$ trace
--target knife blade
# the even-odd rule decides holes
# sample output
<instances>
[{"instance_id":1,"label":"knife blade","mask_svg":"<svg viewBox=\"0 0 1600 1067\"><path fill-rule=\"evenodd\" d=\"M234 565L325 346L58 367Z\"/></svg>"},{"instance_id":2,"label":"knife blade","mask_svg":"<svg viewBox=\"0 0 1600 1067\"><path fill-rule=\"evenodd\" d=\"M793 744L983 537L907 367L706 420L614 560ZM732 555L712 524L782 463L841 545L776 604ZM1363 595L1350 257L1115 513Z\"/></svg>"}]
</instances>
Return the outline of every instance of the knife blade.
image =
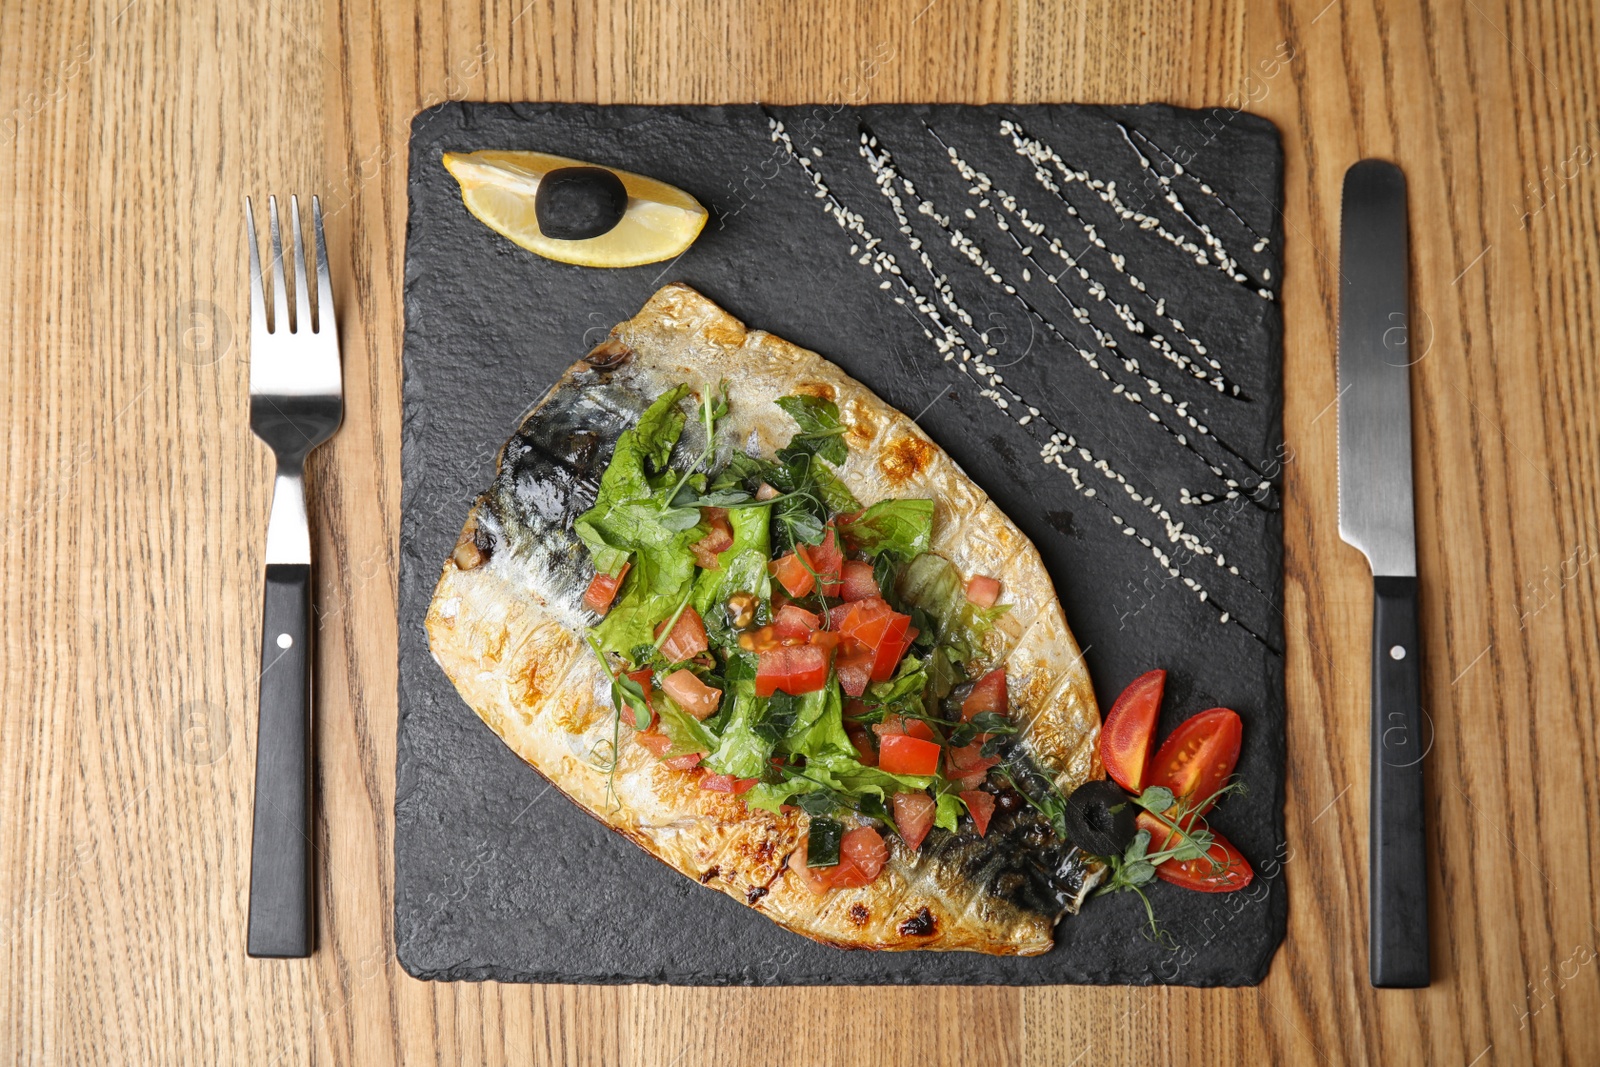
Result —
<instances>
[{"instance_id":1,"label":"knife blade","mask_svg":"<svg viewBox=\"0 0 1600 1067\"><path fill-rule=\"evenodd\" d=\"M1412 471L1406 181L1400 169L1389 162L1368 159L1349 167L1344 178L1341 219L1338 426L1339 521L1341 538L1367 555L1374 581L1371 710L1371 794L1369 836L1369 976L1374 987L1421 987L1430 981L1426 855L1420 691L1421 661L1417 623L1417 588Z\"/></svg>"}]
</instances>

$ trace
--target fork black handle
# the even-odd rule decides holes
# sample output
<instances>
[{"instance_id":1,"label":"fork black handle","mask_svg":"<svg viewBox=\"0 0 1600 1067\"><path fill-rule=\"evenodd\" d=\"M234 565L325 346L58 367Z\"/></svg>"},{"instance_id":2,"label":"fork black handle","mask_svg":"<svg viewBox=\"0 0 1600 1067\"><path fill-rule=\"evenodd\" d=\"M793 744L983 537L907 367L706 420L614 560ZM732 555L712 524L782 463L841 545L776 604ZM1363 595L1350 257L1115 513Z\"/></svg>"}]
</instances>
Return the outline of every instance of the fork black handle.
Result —
<instances>
[{"instance_id":1,"label":"fork black handle","mask_svg":"<svg viewBox=\"0 0 1600 1067\"><path fill-rule=\"evenodd\" d=\"M265 585L247 951L251 957L294 958L311 956L314 943L312 882L311 805L311 669L310 565L275 563L266 565Z\"/></svg>"},{"instance_id":2,"label":"fork black handle","mask_svg":"<svg viewBox=\"0 0 1600 1067\"><path fill-rule=\"evenodd\" d=\"M1369 967L1372 986L1406 988L1428 986L1430 974L1423 764L1431 740L1423 736L1420 698L1421 661L1417 621L1417 580L1413 577L1375 577L1374 582L1371 787L1369 839Z\"/></svg>"}]
</instances>

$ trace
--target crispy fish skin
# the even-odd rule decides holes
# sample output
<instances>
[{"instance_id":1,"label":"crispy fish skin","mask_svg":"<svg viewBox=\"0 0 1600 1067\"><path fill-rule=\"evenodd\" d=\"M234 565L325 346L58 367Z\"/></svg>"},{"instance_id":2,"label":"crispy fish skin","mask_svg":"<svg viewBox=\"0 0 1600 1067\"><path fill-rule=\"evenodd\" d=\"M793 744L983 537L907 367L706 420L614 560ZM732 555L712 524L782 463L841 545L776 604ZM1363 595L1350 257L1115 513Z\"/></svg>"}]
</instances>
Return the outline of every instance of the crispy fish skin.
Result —
<instances>
[{"instance_id":1,"label":"crispy fish skin","mask_svg":"<svg viewBox=\"0 0 1600 1067\"><path fill-rule=\"evenodd\" d=\"M500 454L494 485L478 499L442 572L426 621L432 653L466 702L515 752L590 813L689 877L747 904L792 931L844 948L960 950L1034 956L1051 948L1053 925L1064 911L1074 911L1103 872L1051 833L1030 809L997 812L986 837L933 831L918 853L889 834L890 861L873 885L815 896L785 871L805 824L803 816L750 810L731 795L698 789L701 770L669 770L622 731L613 775L615 720L605 673L580 636L596 618L580 605L593 570L571 522L592 504L616 439L656 397L683 380L698 388L726 380L730 412L719 426L720 446L770 456L794 430L772 402L796 392L824 396L838 404L851 454L839 473L864 505L886 497L930 497L936 501L933 547L963 573L998 577L1012 606L989 635L985 660L1006 665L1022 748L1065 792L1102 773L1097 755L1099 716L1089 676L1036 548L915 424L825 359L765 332L751 330L687 285L661 288L634 318L615 327L612 340L578 363L531 409ZM704 448L703 431L691 420L674 456L680 463Z\"/></svg>"}]
</instances>

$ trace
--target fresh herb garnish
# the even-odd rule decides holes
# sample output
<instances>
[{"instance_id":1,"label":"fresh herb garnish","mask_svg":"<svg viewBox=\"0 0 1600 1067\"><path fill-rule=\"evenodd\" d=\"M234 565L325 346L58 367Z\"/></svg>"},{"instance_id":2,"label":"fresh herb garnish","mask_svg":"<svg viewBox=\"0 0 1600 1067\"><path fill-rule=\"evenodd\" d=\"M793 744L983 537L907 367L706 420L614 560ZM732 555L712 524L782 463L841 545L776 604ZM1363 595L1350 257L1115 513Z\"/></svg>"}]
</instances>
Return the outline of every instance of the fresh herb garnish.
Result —
<instances>
[{"instance_id":1,"label":"fresh herb garnish","mask_svg":"<svg viewBox=\"0 0 1600 1067\"><path fill-rule=\"evenodd\" d=\"M1209 797L1196 800L1175 797L1169 788L1152 785L1130 800L1162 823L1169 832L1164 835L1166 847L1150 852L1152 840L1149 830L1139 830L1123 855L1101 857L1110 869L1109 879L1097 890L1096 895L1130 890L1140 897L1147 914L1147 937L1165 947L1174 948L1170 935L1160 927L1152 905L1143 888L1156 878L1156 868L1166 861L1186 862L1207 859L1214 870L1223 870L1228 865L1209 855L1216 837L1198 813L1207 809L1215 801L1228 794L1245 791L1243 784L1236 779L1225 784Z\"/></svg>"},{"instance_id":2,"label":"fresh herb garnish","mask_svg":"<svg viewBox=\"0 0 1600 1067\"><path fill-rule=\"evenodd\" d=\"M777 452L778 459L787 464L803 456L818 456L836 466L845 463L848 457L848 450L843 438L846 428L839 421L838 408L834 402L819 397L800 395L778 397L776 404L793 418L800 427L787 446Z\"/></svg>"}]
</instances>

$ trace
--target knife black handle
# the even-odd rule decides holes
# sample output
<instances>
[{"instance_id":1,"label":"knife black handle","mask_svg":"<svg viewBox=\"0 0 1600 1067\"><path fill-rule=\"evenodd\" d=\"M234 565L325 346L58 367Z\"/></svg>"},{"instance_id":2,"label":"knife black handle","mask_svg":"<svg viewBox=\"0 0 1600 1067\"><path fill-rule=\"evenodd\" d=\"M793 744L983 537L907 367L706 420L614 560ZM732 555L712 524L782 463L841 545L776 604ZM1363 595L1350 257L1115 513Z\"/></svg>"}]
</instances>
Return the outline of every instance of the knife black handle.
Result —
<instances>
[{"instance_id":1,"label":"knife black handle","mask_svg":"<svg viewBox=\"0 0 1600 1067\"><path fill-rule=\"evenodd\" d=\"M1371 984L1376 987L1424 987L1430 980L1423 763L1431 738L1424 738L1420 700L1421 661L1417 620L1417 580L1413 577L1375 577L1373 628L1371 801L1370 808L1370 912L1369 955Z\"/></svg>"},{"instance_id":2,"label":"knife black handle","mask_svg":"<svg viewBox=\"0 0 1600 1067\"><path fill-rule=\"evenodd\" d=\"M311 956L313 940L311 813L311 669L310 566L305 564L267 564L265 576L259 710L247 946L250 957L297 958Z\"/></svg>"}]
</instances>

